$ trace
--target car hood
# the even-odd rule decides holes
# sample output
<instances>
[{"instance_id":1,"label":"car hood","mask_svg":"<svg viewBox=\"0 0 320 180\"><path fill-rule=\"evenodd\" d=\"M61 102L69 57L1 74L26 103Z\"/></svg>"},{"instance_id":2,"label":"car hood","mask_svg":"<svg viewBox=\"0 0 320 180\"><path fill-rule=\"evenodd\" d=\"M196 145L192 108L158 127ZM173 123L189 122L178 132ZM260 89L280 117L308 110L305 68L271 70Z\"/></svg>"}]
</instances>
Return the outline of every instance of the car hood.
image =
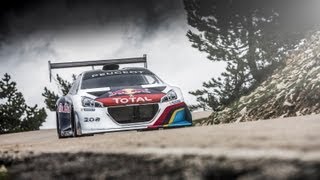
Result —
<instances>
[{"instance_id":1,"label":"car hood","mask_svg":"<svg viewBox=\"0 0 320 180\"><path fill-rule=\"evenodd\" d=\"M96 97L95 100L99 102L103 103L103 105L107 107L110 106L121 106L125 105L142 104L156 103L160 102L162 97L166 95L165 91L167 87L167 86L148 87L136 86L129 86L127 87L113 87L109 89L111 90L105 91L91 91L87 92L87 93Z\"/></svg>"}]
</instances>

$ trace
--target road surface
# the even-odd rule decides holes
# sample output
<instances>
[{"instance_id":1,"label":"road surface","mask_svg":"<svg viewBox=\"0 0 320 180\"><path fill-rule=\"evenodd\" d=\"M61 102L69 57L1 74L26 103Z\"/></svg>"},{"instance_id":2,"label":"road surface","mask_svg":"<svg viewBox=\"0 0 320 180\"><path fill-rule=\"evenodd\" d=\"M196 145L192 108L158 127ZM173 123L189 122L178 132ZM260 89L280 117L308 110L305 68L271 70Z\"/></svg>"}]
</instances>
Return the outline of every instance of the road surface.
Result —
<instances>
[{"instance_id":1,"label":"road surface","mask_svg":"<svg viewBox=\"0 0 320 180\"><path fill-rule=\"evenodd\" d=\"M70 156L70 154L83 154L76 157L82 157L85 153L94 154L99 154L105 157L112 155L122 157L141 157L150 156L162 162L167 157L173 157L174 162L164 162L168 166L181 161L185 167L184 159L188 159L193 162L192 167L197 166L198 170L195 177L217 177L210 172L223 172L219 164L218 170L214 167L212 171L202 170L199 167L207 168L213 166L210 162L214 162L221 157L228 168L234 169L227 174L238 172L235 169L237 163L249 165L253 163L252 167L260 168L260 175L267 171L267 176L261 177L281 178L284 173L284 178L301 175L302 171L297 171L304 168L311 172L308 176L300 176L309 178L316 177L320 177L314 172L319 172L320 168L320 115L312 115L307 116L250 122L216 125L214 126L203 126L138 132L134 131L117 132L77 138L57 139L56 130L44 130L29 132L0 135L0 152L2 159L0 163L9 165L16 159L22 159L28 157L36 157L44 154L48 157L55 154L68 153L64 156ZM290 168L278 168L286 170L275 176L270 176L277 168L272 171L264 168L266 164L270 163L272 168L274 164L273 160L275 160L285 167ZM183 170L183 176L178 177L189 177L187 171ZM247 172L248 170L241 165L240 172ZM12 172L18 171L13 165ZM114 177L127 177L120 174ZM208 159L213 159L209 162L203 163ZM259 160L258 162L263 164L255 164ZM160 175L166 174L166 170L165 172ZM303 163L307 163L306 167Z\"/></svg>"}]
</instances>

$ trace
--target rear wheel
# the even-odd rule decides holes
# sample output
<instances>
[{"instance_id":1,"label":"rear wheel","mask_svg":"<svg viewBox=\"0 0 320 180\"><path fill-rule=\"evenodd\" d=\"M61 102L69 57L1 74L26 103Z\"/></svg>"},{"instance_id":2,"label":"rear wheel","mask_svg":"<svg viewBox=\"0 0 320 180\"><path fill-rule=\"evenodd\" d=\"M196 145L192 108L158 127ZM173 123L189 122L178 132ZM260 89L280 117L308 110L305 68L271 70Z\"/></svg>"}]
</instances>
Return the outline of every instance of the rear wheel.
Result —
<instances>
[{"instance_id":1,"label":"rear wheel","mask_svg":"<svg viewBox=\"0 0 320 180\"><path fill-rule=\"evenodd\" d=\"M56 126L58 138L61 139L62 137L61 132L60 125L58 117L58 114L56 114Z\"/></svg>"}]
</instances>

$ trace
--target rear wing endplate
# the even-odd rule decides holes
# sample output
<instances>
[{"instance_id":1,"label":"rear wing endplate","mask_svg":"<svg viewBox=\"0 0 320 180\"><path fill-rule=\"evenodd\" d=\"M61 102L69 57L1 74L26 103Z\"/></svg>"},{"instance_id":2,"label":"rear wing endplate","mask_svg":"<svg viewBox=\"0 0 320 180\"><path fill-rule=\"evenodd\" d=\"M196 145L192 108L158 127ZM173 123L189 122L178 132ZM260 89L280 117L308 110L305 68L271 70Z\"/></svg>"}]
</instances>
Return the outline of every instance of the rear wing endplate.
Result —
<instances>
[{"instance_id":1,"label":"rear wing endplate","mask_svg":"<svg viewBox=\"0 0 320 180\"><path fill-rule=\"evenodd\" d=\"M100 60L82 61L71 62L55 63L51 63L51 61L48 61L49 71L49 78L51 83L52 75L52 69L71 68L77 67L81 67L92 66L92 67L96 66L100 66L112 64L127 64L140 63L144 63L144 67L147 68L147 57L145 53L142 57L125 58L117 59Z\"/></svg>"}]
</instances>

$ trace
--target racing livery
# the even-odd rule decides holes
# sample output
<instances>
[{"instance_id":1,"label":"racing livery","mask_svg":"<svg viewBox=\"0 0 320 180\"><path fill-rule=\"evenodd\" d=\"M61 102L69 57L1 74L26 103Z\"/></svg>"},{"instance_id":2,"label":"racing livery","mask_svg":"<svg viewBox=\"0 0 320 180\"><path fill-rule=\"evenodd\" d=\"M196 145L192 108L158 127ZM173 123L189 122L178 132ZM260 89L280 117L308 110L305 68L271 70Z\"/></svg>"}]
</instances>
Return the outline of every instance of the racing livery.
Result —
<instances>
[{"instance_id":1,"label":"racing livery","mask_svg":"<svg viewBox=\"0 0 320 180\"><path fill-rule=\"evenodd\" d=\"M160 128L188 126L192 125L192 121L191 114L183 99L181 91L178 87L171 86L165 83L148 69L133 67L134 68L110 69L106 68L103 70L94 70L86 71L79 75L73 84L68 94L58 99L56 106L57 133L59 138L66 137L73 137L82 135L114 131L131 130L156 129Z\"/></svg>"}]
</instances>

